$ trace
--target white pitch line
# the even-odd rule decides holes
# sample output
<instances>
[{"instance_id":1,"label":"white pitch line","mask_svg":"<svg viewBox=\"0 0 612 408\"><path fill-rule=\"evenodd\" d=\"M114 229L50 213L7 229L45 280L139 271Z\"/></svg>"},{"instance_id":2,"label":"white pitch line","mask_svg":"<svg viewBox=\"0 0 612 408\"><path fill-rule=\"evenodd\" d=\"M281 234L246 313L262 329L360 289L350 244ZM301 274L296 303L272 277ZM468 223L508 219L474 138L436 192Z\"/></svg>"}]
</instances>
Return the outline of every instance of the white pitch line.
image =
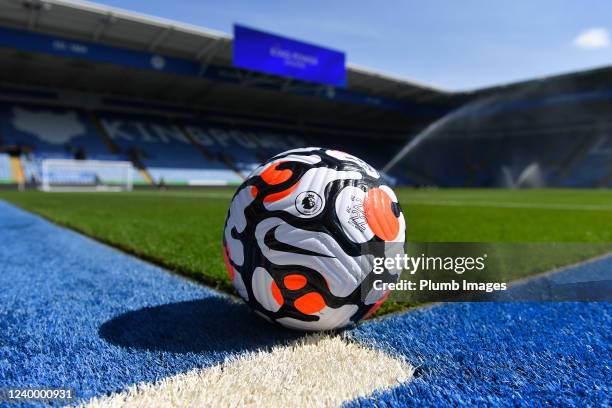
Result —
<instances>
[{"instance_id":1,"label":"white pitch line","mask_svg":"<svg viewBox=\"0 0 612 408\"><path fill-rule=\"evenodd\" d=\"M421 205L444 206L450 206L465 207L463 206L480 207L507 208L521 208L544 209L567 210L600 211L612 211L612 206L592 204L572 204L536 203L501 202L495 201L467 201L445 200L417 200L404 201L408 205Z\"/></svg>"},{"instance_id":2,"label":"white pitch line","mask_svg":"<svg viewBox=\"0 0 612 408\"><path fill-rule=\"evenodd\" d=\"M173 192L165 191L167 192L147 191L136 191L128 194L133 195L149 196L160 197L173 197L196 198L203 198L224 199L228 200L232 198L234 192L223 194L225 193L203 192Z\"/></svg>"},{"instance_id":3,"label":"white pitch line","mask_svg":"<svg viewBox=\"0 0 612 408\"><path fill-rule=\"evenodd\" d=\"M106 397L95 398L81 407L85 408L158 407L336 407L355 398L368 396L377 390L389 389L411 379L415 369L402 359L390 356L382 351L365 347L337 336L312 335L289 345L277 346L268 351L258 351L230 358L220 365L195 370L170 377L155 383L144 383L133 386L127 391Z\"/></svg>"}]
</instances>

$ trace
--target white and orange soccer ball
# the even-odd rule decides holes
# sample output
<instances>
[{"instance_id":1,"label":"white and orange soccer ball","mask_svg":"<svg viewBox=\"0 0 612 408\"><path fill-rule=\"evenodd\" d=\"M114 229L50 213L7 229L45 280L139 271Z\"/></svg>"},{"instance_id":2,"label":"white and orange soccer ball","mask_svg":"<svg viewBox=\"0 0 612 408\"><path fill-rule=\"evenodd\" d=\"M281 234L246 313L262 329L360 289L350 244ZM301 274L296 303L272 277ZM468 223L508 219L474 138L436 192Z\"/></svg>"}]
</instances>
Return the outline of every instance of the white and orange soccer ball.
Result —
<instances>
[{"instance_id":1,"label":"white and orange soccer ball","mask_svg":"<svg viewBox=\"0 0 612 408\"><path fill-rule=\"evenodd\" d=\"M306 330L328 330L348 326L370 315L386 298L388 293L375 288L374 281L395 282L399 277L399 270L386 270L380 274L373 273L374 257L393 257L404 252L405 223L402 211L394 192L386 185L377 170L358 158L343 152L321 148L304 148L283 152L256 168L235 193L226 219L223 242L225 262L233 284L240 296L263 318L290 328Z\"/></svg>"}]
</instances>

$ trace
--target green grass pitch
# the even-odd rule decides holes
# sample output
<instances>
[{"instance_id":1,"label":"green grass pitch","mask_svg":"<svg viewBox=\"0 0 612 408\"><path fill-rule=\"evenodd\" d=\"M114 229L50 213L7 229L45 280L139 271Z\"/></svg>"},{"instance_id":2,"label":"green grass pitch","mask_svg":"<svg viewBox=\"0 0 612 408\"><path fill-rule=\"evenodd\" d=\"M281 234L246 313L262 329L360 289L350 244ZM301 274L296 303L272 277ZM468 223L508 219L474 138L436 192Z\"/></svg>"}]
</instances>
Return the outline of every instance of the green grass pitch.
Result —
<instances>
[{"instance_id":1,"label":"green grass pitch","mask_svg":"<svg viewBox=\"0 0 612 408\"><path fill-rule=\"evenodd\" d=\"M219 289L234 293L222 259L221 240L224 221L233 190L220 188L195 191L137 191L129 193L78 193L0 192L0 198L113 246ZM413 242L457 242L518 243L533 242L612 243L612 191L600 190L428 190L396 189L406 218L407 240ZM517 278L590 257L605 250L594 245L590 251L564 253L560 258L540 260L529 266L507 271L508 278ZM411 304L388 302L380 313L400 309Z\"/></svg>"}]
</instances>

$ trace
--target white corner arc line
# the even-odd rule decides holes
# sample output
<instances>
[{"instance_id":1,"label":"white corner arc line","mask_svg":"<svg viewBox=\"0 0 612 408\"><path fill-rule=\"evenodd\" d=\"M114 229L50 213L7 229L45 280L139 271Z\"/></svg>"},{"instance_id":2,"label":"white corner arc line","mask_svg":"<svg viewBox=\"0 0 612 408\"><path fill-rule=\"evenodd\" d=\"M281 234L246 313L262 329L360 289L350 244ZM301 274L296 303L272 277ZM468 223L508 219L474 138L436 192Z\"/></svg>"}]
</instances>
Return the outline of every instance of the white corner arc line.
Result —
<instances>
[{"instance_id":1,"label":"white corner arc line","mask_svg":"<svg viewBox=\"0 0 612 408\"><path fill-rule=\"evenodd\" d=\"M133 386L124 392L105 397L94 398L81 406L89 408L143 407L254 407L258 406L299 407L333 407L356 398L368 396L375 391L388 389L410 380L415 369L401 358L391 356L380 350L372 349L341 337L316 334L309 336L292 344L274 347L268 351L257 351L230 358L221 364L172 376L155 383L143 383Z\"/></svg>"}]
</instances>

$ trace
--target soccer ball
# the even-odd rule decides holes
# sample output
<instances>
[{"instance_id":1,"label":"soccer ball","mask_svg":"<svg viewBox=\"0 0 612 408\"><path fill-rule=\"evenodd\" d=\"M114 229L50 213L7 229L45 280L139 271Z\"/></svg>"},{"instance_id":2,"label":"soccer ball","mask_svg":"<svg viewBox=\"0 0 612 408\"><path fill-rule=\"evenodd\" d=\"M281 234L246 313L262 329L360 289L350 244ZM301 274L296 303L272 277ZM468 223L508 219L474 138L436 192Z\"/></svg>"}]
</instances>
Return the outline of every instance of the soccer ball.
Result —
<instances>
[{"instance_id":1,"label":"soccer ball","mask_svg":"<svg viewBox=\"0 0 612 408\"><path fill-rule=\"evenodd\" d=\"M357 157L340 151L321 148L302 148L281 153L256 168L238 189L232 200L225 224L223 243L225 263L234 286L241 297L258 314L268 320L291 328L305 330L328 330L348 326L368 316L385 301L387 294L374 281L397 282L400 270L386 269L378 275L373 272L374 257L391 257L404 253L405 223L401 208L393 191L385 185L378 171Z\"/></svg>"}]
</instances>

